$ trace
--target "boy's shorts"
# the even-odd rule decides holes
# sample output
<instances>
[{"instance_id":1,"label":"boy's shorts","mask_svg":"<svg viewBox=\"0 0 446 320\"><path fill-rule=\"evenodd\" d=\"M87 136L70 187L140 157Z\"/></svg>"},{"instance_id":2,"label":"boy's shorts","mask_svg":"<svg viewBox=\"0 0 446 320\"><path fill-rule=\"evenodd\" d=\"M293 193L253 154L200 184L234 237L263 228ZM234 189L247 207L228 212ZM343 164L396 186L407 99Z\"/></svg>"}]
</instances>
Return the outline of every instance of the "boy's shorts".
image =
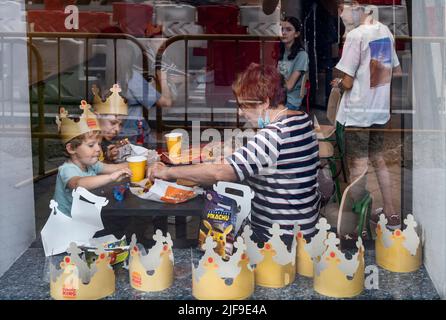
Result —
<instances>
[{"instance_id":1,"label":"boy's shorts","mask_svg":"<svg viewBox=\"0 0 446 320\"><path fill-rule=\"evenodd\" d=\"M346 156L352 158L368 158L369 156L381 153L383 151L384 139L384 130L375 130L378 129L384 129L386 126L386 124L382 125L374 125L370 127L365 128L353 127L347 127L345 131L345 146ZM352 129L354 130L347 130Z\"/></svg>"}]
</instances>

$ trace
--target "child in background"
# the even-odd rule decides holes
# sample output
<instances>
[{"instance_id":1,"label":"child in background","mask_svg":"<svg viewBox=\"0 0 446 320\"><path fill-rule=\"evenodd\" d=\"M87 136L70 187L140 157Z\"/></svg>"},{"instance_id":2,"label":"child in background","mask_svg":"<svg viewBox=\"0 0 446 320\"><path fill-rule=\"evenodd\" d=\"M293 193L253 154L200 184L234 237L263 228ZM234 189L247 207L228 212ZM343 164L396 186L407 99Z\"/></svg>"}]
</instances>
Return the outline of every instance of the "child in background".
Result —
<instances>
[{"instance_id":1,"label":"child in background","mask_svg":"<svg viewBox=\"0 0 446 320\"><path fill-rule=\"evenodd\" d=\"M302 29L300 21L294 17L285 17L284 21L282 21L282 37L280 45L280 56L278 64L278 69L282 76L284 77L287 91L287 100L286 107L290 110L300 110L302 103L302 99L300 96L301 88L302 84L303 76L308 70L309 59L308 55L305 51L301 41L301 29Z\"/></svg>"},{"instance_id":2,"label":"child in background","mask_svg":"<svg viewBox=\"0 0 446 320\"><path fill-rule=\"evenodd\" d=\"M99 94L99 88L94 84L92 90L94 96L93 101L93 107L98 119L101 130L102 140L101 144L102 154L100 160L109 163L116 163L122 160L120 156L120 148L122 152L123 150L128 143L127 139L120 140L116 139L122 128L122 117L128 117L128 106L126 100L120 96L121 89L118 84L114 84L110 90L111 94L104 101Z\"/></svg>"},{"instance_id":3,"label":"child in background","mask_svg":"<svg viewBox=\"0 0 446 320\"><path fill-rule=\"evenodd\" d=\"M126 163L120 164L104 164L98 160L101 152L100 143L100 128L99 123L95 114L89 110L91 106L86 103L86 101L82 101L80 107L84 111L77 122L68 118L68 112L61 108L60 113L56 120L63 142L65 146L65 150L70 159L59 167L54 196L54 200L58 203L59 210L66 215L70 216L72 203L72 190L81 187L90 190L98 188L110 183L118 181L122 178L131 176L131 172Z\"/></svg>"}]
</instances>

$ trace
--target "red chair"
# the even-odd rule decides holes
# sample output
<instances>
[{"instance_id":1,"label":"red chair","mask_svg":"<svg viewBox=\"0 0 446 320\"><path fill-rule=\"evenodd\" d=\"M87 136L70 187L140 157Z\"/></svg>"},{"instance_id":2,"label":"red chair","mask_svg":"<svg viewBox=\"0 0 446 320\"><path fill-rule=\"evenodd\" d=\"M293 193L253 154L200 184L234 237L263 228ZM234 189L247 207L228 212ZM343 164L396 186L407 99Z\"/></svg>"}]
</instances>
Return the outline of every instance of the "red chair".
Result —
<instances>
[{"instance_id":1,"label":"red chair","mask_svg":"<svg viewBox=\"0 0 446 320\"><path fill-rule=\"evenodd\" d=\"M144 36L146 28L148 23L152 21L153 11L153 7L148 4L140 4L117 2L113 2L113 20L117 22L122 29L124 33L126 33L137 36Z\"/></svg>"}]
</instances>

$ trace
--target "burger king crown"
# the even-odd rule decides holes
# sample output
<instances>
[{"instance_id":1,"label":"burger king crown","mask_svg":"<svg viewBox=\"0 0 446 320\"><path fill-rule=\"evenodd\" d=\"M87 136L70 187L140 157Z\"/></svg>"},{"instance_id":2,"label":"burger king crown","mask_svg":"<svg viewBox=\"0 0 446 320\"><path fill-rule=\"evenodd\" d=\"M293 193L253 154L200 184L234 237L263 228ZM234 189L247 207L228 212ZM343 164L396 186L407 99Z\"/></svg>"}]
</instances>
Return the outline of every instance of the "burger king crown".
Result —
<instances>
[{"instance_id":1,"label":"burger king crown","mask_svg":"<svg viewBox=\"0 0 446 320\"><path fill-rule=\"evenodd\" d=\"M314 263L314 290L323 295L336 298L350 298L359 295L364 289L364 272L365 268L364 259L364 249L361 238L358 238L356 244L358 251L348 260L345 255L338 247L340 242L335 233L329 233L328 238L324 241L326 248L323 254Z\"/></svg>"},{"instance_id":2,"label":"burger king crown","mask_svg":"<svg viewBox=\"0 0 446 320\"><path fill-rule=\"evenodd\" d=\"M60 108L59 114L56 118L56 123L58 127L63 143L66 143L75 138L83 134L93 131L101 131L96 115L90 111L91 106L84 100L82 99L80 107L83 111L79 118L79 122L68 118L68 111L64 108Z\"/></svg>"},{"instance_id":3,"label":"burger king crown","mask_svg":"<svg viewBox=\"0 0 446 320\"><path fill-rule=\"evenodd\" d=\"M108 94L107 99L103 100L99 92L99 88L94 84L92 88L93 98L93 103L94 111L98 114L123 115L125 116L128 115L128 106L126 100L119 94L122 90L118 84L114 84L110 90L111 94Z\"/></svg>"},{"instance_id":4,"label":"burger king crown","mask_svg":"<svg viewBox=\"0 0 446 320\"><path fill-rule=\"evenodd\" d=\"M94 300L103 298L112 294L115 292L115 275L110 263L110 256L101 248L94 252L99 256L97 260L89 266L85 260L80 258L81 250L77 247L75 243L71 243L67 251L71 255L65 256L60 265L60 269L50 263L50 293L53 298L59 300Z\"/></svg>"},{"instance_id":5,"label":"burger king crown","mask_svg":"<svg viewBox=\"0 0 446 320\"><path fill-rule=\"evenodd\" d=\"M146 254L146 251L142 245L137 245L137 240L135 234L132 235L130 246L129 270L130 282L132 287L138 290L146 292L153 292L165 290L173 284L174 262L174 258L172 248L173 243L169 233L164 237L161 230L157 230L153 237L155 244Z\"/></svg>"},{"instance_id":6,"label":"burger king crown","mask_svg":"<svg viewBox=\"0 0 446 320\"><path fill-rule=\"evenodd\" d=\"M422 261L422 247L420 239L416 231L417 224L413 217L415 216L409 214L405 220L404 218L404 224L407 226L404 231L398 229L392 232L386 226L388 222L384 214L381 214L376 229L375 251L377 264L381 267L390 271L403 273L416 271L420 268Z\"/></svg>"},{"instance_id":7,"label":"burger king crown","mask_svg":"<svg viewBox=\"0 0 446 320\"><path fill-rule=\"evenodd\" d=\"M195 298L203 300L238 300L245 299L251 296L255 289L254 271L251 265L246 251L247 247L242 237L238 237L234 244L237 251L226 261L214 251L217 244L210 235L202 246L205 252L201 258L196 269L192 261L192 293Z\"/></svg>"},{"instance_id":8,"label":"burger king crown","mask_svg":"<svg viewBox=\"0 0 446 320\"><path fill-rule=\"evenodd\" d=\"M259 248L258 244L251 239L253 232L247 225L242 235L246 242L249 259L253 265L256 265L255 272L255 278L256 284L264 287L279 288L289 285L295 280L296 272L296 250L297 246L296 237L300 229L299 225L296 223L293 230L293 242L289 251L286 244L279 237L285 233L280 228L279 224L275 223L269 230L271 237L263 246L263 248Z\"/></svg>"}]
</instances>

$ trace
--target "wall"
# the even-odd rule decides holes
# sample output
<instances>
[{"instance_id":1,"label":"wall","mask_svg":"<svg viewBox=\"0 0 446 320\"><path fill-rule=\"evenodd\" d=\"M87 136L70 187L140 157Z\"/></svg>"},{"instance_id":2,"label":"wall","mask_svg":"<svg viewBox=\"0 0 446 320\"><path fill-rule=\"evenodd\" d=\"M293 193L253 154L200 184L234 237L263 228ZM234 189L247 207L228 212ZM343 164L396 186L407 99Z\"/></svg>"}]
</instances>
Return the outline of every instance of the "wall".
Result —
<instances>
[{"instance_id":1,"label":"wall","mask_svg":"<svg viewBox=\"0 0 446 320\"><path fill-rule=\"evenodd\" d=\"M0 276L4 273L12 264L29 246L35 237L34 199L32 179L33 174L32 167L28 86L28 70L25 25L23 15L23 1L1 1L0 6L0 33L21 32L13 47L5 38L4 43L0 43L2 50L0 54L1 69L0 88L0 98L2 102L0 106L0 205Z\"/></svg>"},{"instance_id":2,"label":"wall","mask_svg":"<svg viewBox=\"0 0 446 320\"><path fill-rule=\"evenodd\" d=\"M413 40L414 110L413 126L414 130L413 143L413 207L414 213L422 228L424 240L424 263L434 284L442 298L446 299L446 196L446 122L445 51L446 47L444 41L441 43L434 40ZM445 37L445 2L441 0L418 0L413 2L413 37Z\"/></svg>"}]
</instances>

